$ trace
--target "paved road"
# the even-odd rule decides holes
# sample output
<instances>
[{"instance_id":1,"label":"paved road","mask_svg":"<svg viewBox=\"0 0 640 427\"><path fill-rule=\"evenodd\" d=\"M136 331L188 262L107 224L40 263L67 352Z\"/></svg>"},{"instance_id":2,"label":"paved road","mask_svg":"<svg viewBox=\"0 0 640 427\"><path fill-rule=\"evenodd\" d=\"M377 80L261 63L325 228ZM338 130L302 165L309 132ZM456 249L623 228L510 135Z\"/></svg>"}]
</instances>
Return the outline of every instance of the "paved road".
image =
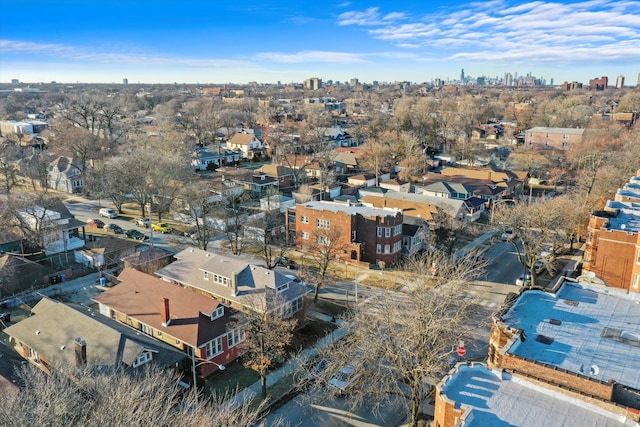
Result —
<instances>
[{"instance_id":1,"label":"paved road","mask_svg":"<svg viewBox=\"0 0 640 427\"><path fill-rule=\"evenodd\" d=\"M305 396L290 401L267 416L260 425L268 426L273 425L280 420L284 421L291 427L335 427L352 426L356 427L397 426L404 422L406 413L399 396L390 397L390 401L376 411L373 410L371 405L366 405L354 411L350 410L348 396L325 400L320 396Z\"/></svg>"}]
</instances>

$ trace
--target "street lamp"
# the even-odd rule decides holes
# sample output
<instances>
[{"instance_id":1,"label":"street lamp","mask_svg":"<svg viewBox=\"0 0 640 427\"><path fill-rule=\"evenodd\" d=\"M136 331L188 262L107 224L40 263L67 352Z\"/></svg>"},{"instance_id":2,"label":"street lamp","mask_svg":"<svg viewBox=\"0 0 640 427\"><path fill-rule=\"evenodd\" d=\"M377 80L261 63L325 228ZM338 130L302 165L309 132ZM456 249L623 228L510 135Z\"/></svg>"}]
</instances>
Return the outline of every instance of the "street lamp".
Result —
<instances>
[{"instance_id":1,"label":"street lamp","mask_svg":"<svg viewBox=\"0 0 640 427\"><path fill-rule=\"evenodd\" d=\"M194 348L191 353L192 359L192 365L193 383L194 387L196 387L197 381L196 368L202 365L207 364L212 364L218 367L221 371L226 369L226 367L213 361L205 360L201 359L200 358L198 363L196 363L195 350Z\"/></svg>"}]
</instances>

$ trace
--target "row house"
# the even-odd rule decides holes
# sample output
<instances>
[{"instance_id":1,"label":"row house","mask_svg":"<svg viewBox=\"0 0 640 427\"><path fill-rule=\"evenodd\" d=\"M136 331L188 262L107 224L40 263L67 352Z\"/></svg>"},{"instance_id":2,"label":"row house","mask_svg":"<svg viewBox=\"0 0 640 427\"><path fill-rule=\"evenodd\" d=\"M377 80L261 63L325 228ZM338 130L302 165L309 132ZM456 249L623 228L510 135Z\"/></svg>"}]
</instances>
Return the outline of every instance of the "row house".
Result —
<instances>
[{"instance_id":1,"label":"row house","mask_svg":"<svg viewBox=\"0 0 640 427\"><path fill-rule=\"evenodd\" d=\"M237 358L241 355L238 345L245 339L245 330L237 311L219 301L185 288L133 269L124 269L118 277L119 284L103 292L94 298L102 315L127 325L139 332L171 346L185 353L192 362L191 367L198 376L206 377Z\"/></svg>"},{"instance_id":2,"label":"row house","mask_svg":"<svg viewBox=\"0 0 640 427\"><path fill-rule=\"evenodd\" d=\"M196 248L188 248L174 255L175 261L156 272L157 276L168 282L177 284L217 300L229 307L246 312L276 313L285 318L294 317L300 320L305 318L305 296L312 290L305 284L297 281L293 278L265 268L261 262L254 262L246 258L232 255L219 255Z\"/></svg>"},{"instance_id":3,"label":"row house","mask_svg":"<svg viewBox=\"0 0 640 427\"><path fill-rule=\"evenodd\" d=\"M81 368L85 365L132 370L149 365L181 371L188 367L185 354L168 345L141 334L137 331L108 318L98 315L92 310L84 306L73 306L44 297L32 308L30 316L2 331L9 336L9 340L16 352L31 363L48 373L57 367L70 368Z\"/></svg>"},{"instance_id":4,"label":"row house","mask_svg":"<svg viewBox=\"0 0 640 427\"><path fill-rule=\"evenodd\" d=\"M320 201L314 201L295 205L295 215L287 214L287 221L294 220L296 248L302 251L306 251L324 240L334 238L338 242L326 242L340 249L335 256L345 262L351 261L365 262L373 264L390 265L399 259L402 253L402 235L403 215L399 209L383 208L376 208L358 203L343 203ZM290 222L287 228L292 229Z\"/></svg>"},{"instance_id":5,"label":"row house","mask_svg":"<svg viewBox=\"0 0 640 427\"><path fill-rule=\"evenodd\" d=\"M607 286L624 289L628 292L640 293L640 177L634 177L624 188L619 190L616 195L616 200L608 200L603 210L596 211L591 214L588 226L588 234L583 259L583 270L594 274L600 278Z\"/></svg>"}]
</instances>

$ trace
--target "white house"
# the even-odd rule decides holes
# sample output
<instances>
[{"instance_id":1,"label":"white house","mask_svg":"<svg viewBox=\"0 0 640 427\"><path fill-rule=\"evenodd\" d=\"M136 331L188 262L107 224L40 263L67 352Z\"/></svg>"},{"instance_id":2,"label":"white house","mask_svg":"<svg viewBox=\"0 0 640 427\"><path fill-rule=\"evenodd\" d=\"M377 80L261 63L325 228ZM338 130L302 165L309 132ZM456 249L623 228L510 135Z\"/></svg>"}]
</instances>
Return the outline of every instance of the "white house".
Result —
<instances>
[{"instance_id":1,"label":"white house","mask_svg":"<svg viewBox=\"0 0 640 427\"><path fill-rule=\"evenodd\" d=\"M227 148L232 150L241 152L244 159L251 159L263 157L266 153L268 146L261 141L254 133L236 133L226 144Z\"/></svg>"},{"instance_id":2,"label":"white house","mask_svg":"<svg viewBox=\"0 0 640 427\"><path fill-rule=\"evenodd\" d=\"M83 223L70 216L66 217L57 211L45 208L41 206L36 205L25 209L18 212L21 221L24 226L35 233L41 233L43 246L47 255L78 249L83 247L85 243L84 240L79 238L78 229Z\"/></svg>"}]
</instances>

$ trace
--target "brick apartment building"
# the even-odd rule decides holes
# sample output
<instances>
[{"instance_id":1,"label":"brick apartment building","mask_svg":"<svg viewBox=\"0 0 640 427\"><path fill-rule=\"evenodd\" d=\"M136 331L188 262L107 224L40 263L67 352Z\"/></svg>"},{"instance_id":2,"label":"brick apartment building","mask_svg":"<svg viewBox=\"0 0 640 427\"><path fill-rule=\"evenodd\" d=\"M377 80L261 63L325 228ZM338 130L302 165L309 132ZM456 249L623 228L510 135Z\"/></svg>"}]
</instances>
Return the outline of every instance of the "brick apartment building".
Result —
<instances>
[{"instance_id":1,"label":"brick apartment building","mask_svg":"<svg viewBox=\"0 0 640 427\"><path fill-rule=\"evenodd\" d=\"M337 230L336 234L341 241L337 244L342 249L337 256L344 261L363 262L390 265L400 257L402 249L402 232L403 216L402 211L398 209L369 207L359 203L342 203L322 201L315 201L295 205L295 215L287 214L288 230L295 230L297 249L302 251L310 249L312 239L322 238L317 230Z\"/></svg>"},{"instance_id":2,"label":"brick apartment building","mask_svg":"<svg viewBox=\"0 0 640 427\"><path fill-rule=\"evenodd\" d=\"M570 150L572 147L579 146L584 140L586 134L584 129L566 128L535 127L525 131L525 144L540 149Z\"/></svg>"},{"instance_id":3,"label":"brick apartment building","mask_svg":"<svg viewBox=\"0 0 640 427\"><path fill-rule=\"evenodd\" d=\"M608 286L624 289L628 292L640 292L640 176L635 176L626 185L616 193L615 200L609 200L602 211L592 212L588 227L588 234L583 261L583 270L594 273Z\"/></svg>"}]
</instances>

